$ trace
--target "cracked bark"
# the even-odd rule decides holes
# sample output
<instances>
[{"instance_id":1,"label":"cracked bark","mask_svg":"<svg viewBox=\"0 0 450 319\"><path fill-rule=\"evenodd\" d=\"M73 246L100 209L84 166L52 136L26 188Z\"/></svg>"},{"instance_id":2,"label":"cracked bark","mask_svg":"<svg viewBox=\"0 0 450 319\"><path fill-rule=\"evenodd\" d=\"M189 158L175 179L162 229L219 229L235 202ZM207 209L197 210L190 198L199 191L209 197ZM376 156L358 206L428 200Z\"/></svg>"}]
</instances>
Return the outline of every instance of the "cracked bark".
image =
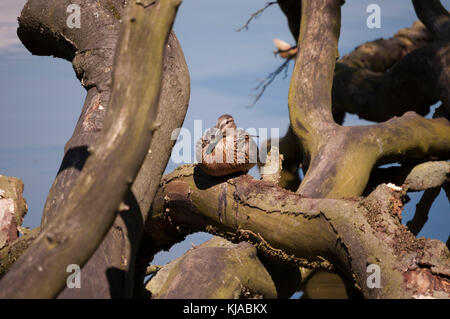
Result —
<instances>
[{"instance_id":1,"label":"cracked bark","mask_svg":"<svg viewBox=\"0 0 450 319\"><path fill-rule=\"evenodd\" d=\"M234 242L245 240L254 244L262 255L290 264L312 268L338 271L348 280L367 298L409 298L427 294L440 297L449 297L449 252L441 241L415 238L400 221L403 193L394 191L385 185L381 185L366 198L352 199L323 199L305 198L298 194L284 190L270 183L256 180L246 175L224 180L219 180L206 175L193 165L185 165L165 177L154 201L152 218L146 226L147 235L154 241L160 241L163 234L167 241L189 233L202 230L221 235ZM382 284L380 289L369 289L365 283L369 274L366 270L367 264L377 263L381 268ZM434 274L429 279L433 284L425 292L415 285L410 273L427 268ZM221 194L225 188L225 197Z\"/></svg>"}]
</instances>

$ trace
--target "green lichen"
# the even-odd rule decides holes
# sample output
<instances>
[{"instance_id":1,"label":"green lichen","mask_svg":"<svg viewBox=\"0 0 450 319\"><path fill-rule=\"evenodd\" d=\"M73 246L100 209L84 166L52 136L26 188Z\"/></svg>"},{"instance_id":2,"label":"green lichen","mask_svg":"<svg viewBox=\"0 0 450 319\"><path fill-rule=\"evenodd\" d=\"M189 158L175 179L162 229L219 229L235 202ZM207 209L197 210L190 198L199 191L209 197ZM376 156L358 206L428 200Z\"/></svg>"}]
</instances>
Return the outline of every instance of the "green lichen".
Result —
<instances>
[{"instance_id":1,"label":"green lichen","mask_svg":"<svg viewBox=\"0 0 450 319\"><path fill-rule=\"evenodd\" d=\"M121 20L121 16L120 12L114 5L112 1L113 0L106 0L100 2L103 7L109 11L116 20Z\"/></svg>"}]
</instances>

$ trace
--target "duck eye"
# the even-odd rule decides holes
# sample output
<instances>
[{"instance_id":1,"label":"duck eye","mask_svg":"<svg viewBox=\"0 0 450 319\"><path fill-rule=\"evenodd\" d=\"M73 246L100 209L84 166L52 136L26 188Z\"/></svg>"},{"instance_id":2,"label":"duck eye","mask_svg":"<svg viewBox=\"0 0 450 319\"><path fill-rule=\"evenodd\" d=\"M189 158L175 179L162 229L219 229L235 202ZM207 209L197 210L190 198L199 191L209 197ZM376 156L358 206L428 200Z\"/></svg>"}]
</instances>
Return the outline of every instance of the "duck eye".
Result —
<instances>
[{"instance_id":1,"label":"duck eye","mask_svg":"<svg viewBox=\"0 0 450 319\"><path fill-rule=\"evenodd\" d=\"M230 120L228 120L227 119L226 124L229 124L230 122Z\"/></svg>"}]
</instances>

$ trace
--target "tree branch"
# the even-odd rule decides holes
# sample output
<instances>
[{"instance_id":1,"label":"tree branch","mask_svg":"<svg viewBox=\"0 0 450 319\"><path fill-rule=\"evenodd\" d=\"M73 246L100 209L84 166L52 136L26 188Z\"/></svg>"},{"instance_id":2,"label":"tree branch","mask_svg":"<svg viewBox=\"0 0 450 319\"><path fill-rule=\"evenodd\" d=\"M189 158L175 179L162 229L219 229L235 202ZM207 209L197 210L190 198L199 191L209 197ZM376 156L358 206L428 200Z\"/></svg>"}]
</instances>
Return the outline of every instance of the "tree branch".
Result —
<instances>
[{"instance_id":1,"label":"tree branch","mask_svg":"<svg viewBox=\"0 0 450 319\"><path fill-rule=\"evenodd\" d=\"M441 4L440 0L412 0L413 5L415 10L418 17L436 37L443 37L449 34L450 30L450 15L446 9Z\"/></svg>"},{"instance_id":2,"label":"tree branch","mask_svg":"<svg viewBox=\"0 0 450 319\"><path fill-rule=\"evenodd\" d=\"M281 0L277 1L280 8L286 16L288 20L288 25L291 33L297 42L299 38L300 24L300 20L302 12L301 4L302 6L302 1L296 0Z\"/></svg>"},{"instance_id":3,"label":"tree branch","mask_svg":"<svg viewBox=\"0 0 450 319\"><path fill-rule=\"evenodd\" d=\"M313 132L320 134L336 126L331 113L331 92L336 58L337 46L340 30L340 6L339 1L331 0L322 0L320 1L302 1L302 26L298 43L299 49L290 85L288 102L291 125L297 136L301 139L306 151L310 152L319 145L316 136Z\"/></svg>"},{"instance_id":4,"label":"tree branch","mask_svg":"<svg viewBox=\"0 0 450 319\"><path fill-rule=\"evenodd\" d=\"M152 298L159 299L194 299L198 298L205 299L260 298L277 298L277 292L270 275L257 257L257 251L251 244L244 242L237 244L231 243L219 237L214 238L190 250L184 255L172 261L161 269L149 282L146 287L151 293Z\"/></svg>"},{"instance_id":5,"label":"tree branch","mask_svg":"<svg viewBox=\"0 0 450 319\"><path fill-rule=\"evenodd\" d=\"M422 115L429 113L429 107L440 99L448 101L448 93L441 88L448 88L448 72L443 72L449 63L445 62L445 43L434 44L417 52L392 68L393 65L411 52L431 42L433 38L422 23L417 22L411 27L400 30L395 36L387 40L381 39L366 43L357 48L350 54L345 56L336 63L335 77L333 83L333 112L347 112L354 113L367 120L380 122L385 121L394 116L401 116L404 112L413 110ZM301 10L299 1L284 1L280 6L286 16L293 35L297 40L300 23L300 14ZM385 72L391 68L390 72Z\"/></svg>"},{"instance_id":6,"label":"tree branch","mask_svg":"<svg viewBox=\"0 0 450 319\"><path fill-rule=\"evenodd\" d=\"M267 2L265 6L262 8L251 14L249 18L245 24L236 31L239 32L245 29L246 30L248 30L248 27L250 23L252 20L257 18L269 7L278 2L276 1L269 1L271 2Z\"/></svg>"},{"instance_id":7,"label":"tree branch","mask_svg":"<svg viewBox=\"0 0 450 319\"><path fill-rule=\"evenodd\" d=\"M401 157L417 157L433 155L448 157L450 153L450 125L446 119L426 120L412 112L378 125L358 127L341 127L334 122L331 110L331 89L333 81L334 67L340 24L340 5L335 1L327 1L323 0L308 4L306 0L302 5L302 27L299 40L299 50L289 92L289 107L291 124L302 145L305 154L304 163L308 170L298 190L299 193L307 197L324 198L338 198L361 195L366 185L372 168L376 165L397 160ZM412 131L410 127L419 127L420 129Z\"/></svg>"},{"instance_id":8,"label":"tree branch","mask_svg":"<svg viewBox=\"0 0 450 319\"><path fill-rule=\"evenodd\" d=\"M428 219L428 215L431 207L434 201L440 193L440 187L436 187L425 190L420 200L416 206L416 210L414 216L412 220L408 221L407 226L412 233L416 236L422 229Z\"/></svg>"},{"instance_id":9,"label":"tree branch","mask_svg":"<svg viewBox=\"0 0 450 319\"><path fill-rule=\"evenodd\" d=\"M63 203L58 215L40 235L32 246L13 266L0 283L0 297L54 297L63 288L67 274L66 267L70 264L83 265L96 249L111 226L116 216L117 208L129 186L138 172L148 150L152 135L150 129L156 118L156 110L160 92L164 49L180 0L159 2L148 11L134 3L125 19L117 56L110 107L105 120L105 125L94 147L88 150L92 153L69 196L69 200ZM25 280L18 280L23 273L29 274ZM131 80L139 85L130 86Z\"/></svg>"},{"instance_id":10,"label":"tree branch","mask_svg":"<svg viewBox=\"0 0 450 319\"><path fill-rule=\"evenodd\" d=\"M447 248L442 242L416 238L400 223L399 214L402 194L382 185L365 199L310 199L279 188L270 183L255 180L247 175L224 180L207 176L194 166L182 166L169 175L165 177L153 203L152 218L146 226L147 234L152 237L155 229L168 230L165 235L203 230L224 236L233 241L249 241L255 245L261 254L289 263L317 269L339 269L349 281L354 283L366 298L409 298L417 295L416 282L410 278L414 274L432 265L433 275L428 279L437 285L428 286L421 294L443 293L449 296L448 276L450 267ZM366 279L370 275L365 267L373 262L381 267L381 289L372 289L366 286ZM404 276L411 276L405 281Z\"/></svg>"},{"instance_id":11,"label":"tree branch","mask_svg":"<svg viewBox=\"0 0 450 319\"><path fill-rule=\"evenodd\" d=\"M450 162L444 161L433 161L420 164L416 166L410 171L405 179L404 183L410 191L418 191L441 187L442 186L449 182L450 176Z\"/></svg>"},{"instance_id":12,"label":"tree branch","mask_svg":"<svg viewBox=\"0 0 450 319\"><path fill-rule=\"evenodd\" d=\"M432 37L422 23L416 22L411 27L400 30L394 37L386 40L381 39L366 43L358 47L351 53L345 56L336 63L332 94L333 98L333 117L337 123L341 125L345 112L356 113L362 118L373 121L382 121L390 119L393 115L402 115L407 105L422 114L427 113L431 104L435 101L438 94L435 88L428 88L427 92L422 92L423 84L414 92L421 92L419 97L409 91L401 102L396 98L399 92L383 94L393 89L385 83L409 86L406 77L399 71L412 66L408 63L402 68L397 68L391 81L391 72L384 73L407 54L431 42ZM298 153L281 149L285 162L298 162ZM285 140L291 145L296 145L296 149L302 150L299 139L292 140L288 135L280 139L280 145ZM296 10L291 10L287 15L289 23L296 20ZM428 50L426 52L433 51L428 56L433 57L436 51ZM282 174L291 175L284 168ZM417 58L425 56L423 54L416 54ZM304 169L308 163L304 161ZM293 1L285 1L290 4ZM300 12L297 17L300 19Z\"/></svg>"},{"instance_id":13,"label":"tree branch","mask_svg":"<svg viewBox=\"0 0 450 319\"><path fill-rule=\"evenodd\" d=\"M57 176L49 193L42 218L43 228L58 214L60 206L67 198L89 155L87 150L96 141L103 126L105 114L109 107L111 75L113 68L114 53L119 37L121 21L125 12L126 4L120 0L94 2L90 0L81 1L82 24L80 29L65 29L65 19L53 20L55 13L63 17L67 15L66 8L71 1L59 0L55 1L29 0L22 11L18 33L25 46L34 54L60 56L71 61L78 77L88 92L84 107L72 136L65 148L64 158ZM172 146L175 141L171 139L173 129L181 127L187 110L189 98L189 74L183 53L175 34L171 32L165 50L163 65L163 78L156 122L160 124L154 135L148 154L125 200L129 210L122 211L116 218L112 227L100 246L81 271L83 278L95 278L95 280L86 280L81 289L66 289L58 296L62 298L116 298L131 297L133 292L135 260L142 232L142 225L148 212L151 200L170 156ZM138 268L145 267L146 261L138 261Z\"/></svg>"},{"instance_id":14,"label":"tree branch","mask_svg":"<svg viewBox=\"0 0 450 319\"><path fill-rule=\"evenodd\" d=\"M448 48L440 43L433 43L416 49L407 55L403 56L408 51L424 43L420 40L406 50L401 47L396 50L395 45L403 46L402 43L396 35L392 40L379 40L373 43L367 43L350 55L345 57L337 63L333 89L333 106L343 111L353 113L364 119L378 122L385 121L394 116L400 116L409 111L415 111L421 115L429 114L430 107L445 95L439 85L436 71L437 65L442 65L442 60L438 57ZM358 51L368 51L371 53L358 56ZM376 57L380 57L379 61L372 63L367 62ZM395 53L399 54L398 59L393 57ZM358 64L361 60L365 66ZM407 41L402 34L401 39ZM415 32L413 27L410 32Z\"/></svg>"},{"instance_id":15,"label":"tree branch","mask_svg":"<svg viewBox=\"0 0 450 319\"><path fill-rule=\"evenodd\" d=\"M377 168L372 170L368 184L363 194L365 196L371 192L379 185L383 183L392 183L396 185L400 185L409 192L415 192L445 185L449 178L450 170L450 162L444 161L432 161L421 163L416 165L407 161L403 161L401 166L393 166L386 168Z\"/></svg>"}]
</instances>

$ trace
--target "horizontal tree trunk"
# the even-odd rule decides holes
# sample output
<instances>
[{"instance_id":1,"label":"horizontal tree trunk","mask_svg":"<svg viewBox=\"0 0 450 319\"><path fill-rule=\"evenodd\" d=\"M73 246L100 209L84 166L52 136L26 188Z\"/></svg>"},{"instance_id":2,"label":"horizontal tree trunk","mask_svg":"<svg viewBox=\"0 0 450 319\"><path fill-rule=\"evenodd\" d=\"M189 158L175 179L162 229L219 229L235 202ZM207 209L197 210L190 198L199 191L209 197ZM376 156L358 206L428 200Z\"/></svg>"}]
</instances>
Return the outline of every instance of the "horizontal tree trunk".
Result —
<instances>
[{"instance_id":1,"label":"horizontal tree trunk","mask_svg":"<svg viewBox=\"0 0 450 319\"><path fill-rule=\"evenodd\" d=\"M403 192L396 191L382 184L365 199L320 199L306 198L278 187L270 183L256 180L247 175L224 180L209 177L194 166L182 166L166 177L155 198L152 217L146 228L149 237L165 234L170 241L170 234L180 235L202 230L221 235L233 241L245 240L254 243L261 253L281 261L309 268L338 271L367 298L406 298L426 296L450 297L450 253L441 241L415 238L400 221ZM381 284L380 288L369 288L366 282L370 274L366 268L370 263L380 266ZM416 279L420 273L427 273L426 286ZM158 241L163 239L159 237L152 240Z\"/></svg>"}]
</instances>

